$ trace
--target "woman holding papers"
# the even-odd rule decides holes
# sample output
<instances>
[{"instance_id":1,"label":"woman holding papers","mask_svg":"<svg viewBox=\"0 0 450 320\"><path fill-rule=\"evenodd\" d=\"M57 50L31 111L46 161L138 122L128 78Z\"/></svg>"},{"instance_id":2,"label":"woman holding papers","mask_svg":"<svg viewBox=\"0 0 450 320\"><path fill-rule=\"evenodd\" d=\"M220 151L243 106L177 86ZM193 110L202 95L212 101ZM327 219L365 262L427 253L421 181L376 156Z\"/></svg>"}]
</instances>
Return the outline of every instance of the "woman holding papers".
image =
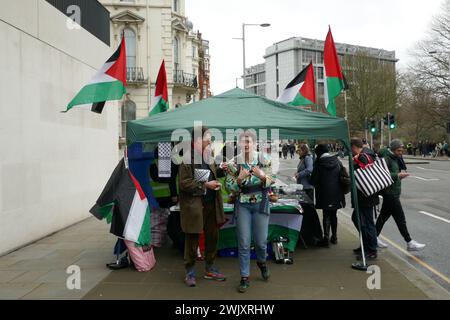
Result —
<instances>
[{"instance_id":1,"label":"woman holding papers","mask_svg":"<svg viewBox=\"0 0 450 320\"><path fill-rule=\"evenodd\" d=\"M267 281L270 275L266 262L267 241L270 210L269 205L269 191L270 187L275 181L275 177L272 173L271 162L267 155L256 152L256 147L257 141L256 136L252 131L247 131L239 136L239 142L241 153L228 163L227 188L235 195L235 209L236 225L239 253L239 257L241 280L238 288L239 292L244 292L249 288L250 266L250 253L252 234L254 239L257 257L257 264L261 272L262 278Z\"/></svg>"}]
</instances>

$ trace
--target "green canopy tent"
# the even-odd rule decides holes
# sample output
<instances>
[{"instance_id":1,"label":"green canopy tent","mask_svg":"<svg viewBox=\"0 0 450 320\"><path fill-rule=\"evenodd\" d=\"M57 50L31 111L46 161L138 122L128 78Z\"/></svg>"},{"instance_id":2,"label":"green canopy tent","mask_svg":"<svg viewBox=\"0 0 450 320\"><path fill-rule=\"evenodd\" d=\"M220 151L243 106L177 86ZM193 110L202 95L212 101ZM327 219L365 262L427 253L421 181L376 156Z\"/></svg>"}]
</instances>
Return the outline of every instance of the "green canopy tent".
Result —
<instances>
[{"instance_id":1,"label":"green canopy tent","mask_svg":"<svg viewBox=\"0 0 450 320\"><path fill-rule=\"evenodd\" d=\"M128 146L138 143L156 144L160 142L171 142L173 130L186 129L191 131L196 121L200 121L207 127L220 130L225 138L227 129L253 129L257 131L266 128L269 135L271 129L279 129L279 139L302 139L306 140L327 139L333 139L342 141L346 148L350 149L348 124L346 120L324 114L307 111L252 94L240 89L236 88L214 97L194 103L174 111L158 114L149 118L127 122L127 142ZM349 160L350 174L352 181L352 192L355 206L357 206L356 190L351 156Z\"/></svg>"},{"instance_id":2,"label":"green canopy tent","mask_svg":"<svg viewBox=\"0 0 450 320\"><path fill-rule=\"evenodd\" d=\"M145 119L128 122L127 129L127 141L128 145L138 142L157 143L171 140L172 132L177 129L186 129L191 130L195 121L200 121L209 128L214 128L223 132L225 138L225 129L267 129L270 134L270 129L279 129L280 139L330 139L343 140L348 146L348 130L347 123L344 119L332 117L324 114L306 111L262 97L254 95L237 88L220 95L200 101L168 113L162 113Z\"/></svg>"}]
</instances>

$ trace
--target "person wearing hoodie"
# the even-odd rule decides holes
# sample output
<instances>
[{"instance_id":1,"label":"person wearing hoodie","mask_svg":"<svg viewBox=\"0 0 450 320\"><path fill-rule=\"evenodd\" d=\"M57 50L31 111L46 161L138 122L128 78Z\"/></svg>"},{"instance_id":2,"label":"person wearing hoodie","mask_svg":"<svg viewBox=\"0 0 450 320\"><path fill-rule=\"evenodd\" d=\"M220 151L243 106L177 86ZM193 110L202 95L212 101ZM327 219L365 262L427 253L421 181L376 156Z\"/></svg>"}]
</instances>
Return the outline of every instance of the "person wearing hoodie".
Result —
<instances>
[{"instance_id":1,"label":"person wearing hoodie","mask_svg":"<svg viewBox=\"0 0 450 320\"><path fill-rule=\"evenodd\" d=\"M380 234L384 225L388 220L392 216L400 232L407 244L407 251L418 251L423 249L427 245L419 243L411 238L407 226L405 215L400 201L401 191L401 181L411 175L401 170L406 170L406 166L403 160L402 156L404 149L403 143L400 140L396 139L390 143L390 148L381 150L379 155L385 159L394 183L393 185L384 190L382 194L383 198L383 202L381 211L376 223L377 234Z\"/></svg>"},{"instance_id":2,"label":"person wearing hoodie","mask_svg":"<svg viewBox=\"0 0 450 320\"><path fill-rule=\"evenodd\" d=\"M345 198L340 181L340 171L342 165L337 157L330 154L327 145L320 144L315 147L316 160L311 177L311 184L315 187L316 209L323 209L323 219L324 241L327 246L329 240L333 244L337 244L337 226L338 222L337 217L337 210L345 207ZM330 235L330 227L331 229L331 238Z\"/></svg>"}]
</instances>

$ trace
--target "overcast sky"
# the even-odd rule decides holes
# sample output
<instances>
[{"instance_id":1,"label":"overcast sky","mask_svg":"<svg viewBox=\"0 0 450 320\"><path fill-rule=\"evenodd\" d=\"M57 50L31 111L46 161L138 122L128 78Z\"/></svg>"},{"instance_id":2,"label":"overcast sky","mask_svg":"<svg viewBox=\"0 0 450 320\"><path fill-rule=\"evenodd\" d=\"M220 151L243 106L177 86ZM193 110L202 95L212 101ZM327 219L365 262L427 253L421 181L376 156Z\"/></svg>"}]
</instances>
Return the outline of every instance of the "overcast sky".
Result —
<instances>
[{"instance_id":1,"label":"overcast sky","mask_svg":"<svg viewBox=\"0 0 450 320\"><path fill-rule=\"evenodd\" d=\"M242 75L242 41L231 39L242 36L242 23L272 23L270 28L246 27L246 67L262 62L265 49L275 43L288 38L300 36L324 41L330 24L335 42L359 45L396 51L396 56L400 61L397 67L404 68L411 60L409 52L418 40L424 37L433 16L439 13L443 0L339 0L226 0L186 0L186 15L194 23L194 29L202 32L204 38L210 41L211 67L211 89L216 95L235 87L236 79ZM242 87L242 79L238 84Z\"/></svg>"}]
</instances>

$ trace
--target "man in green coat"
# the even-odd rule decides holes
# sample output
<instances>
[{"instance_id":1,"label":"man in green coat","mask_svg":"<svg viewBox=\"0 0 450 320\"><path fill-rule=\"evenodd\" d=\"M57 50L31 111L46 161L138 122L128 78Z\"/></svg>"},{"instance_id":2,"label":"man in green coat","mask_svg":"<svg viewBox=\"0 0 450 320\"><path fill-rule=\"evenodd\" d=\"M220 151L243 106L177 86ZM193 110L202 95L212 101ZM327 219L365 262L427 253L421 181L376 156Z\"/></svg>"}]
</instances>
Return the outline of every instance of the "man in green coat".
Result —
<instances>
[{"instance_id":1,"label":"man in green coat","mask_svg":"<svg viewBox=\"0 0 450 320\"><path fill-rule=\"evenodd\" d=\"M400 140L396 139L390 143L390 148L381 150L379 155L385 159L394 183L394 184L383 191L383 202L381 211L376 223L377 234L379 236L386 221L391 217L392 215L400 232L407 244L407 251L418 251L422 249L427 245L421 244L411 239L407 226L405 215L400 201L401 191L401 181L411 175L405 172L401 172L401 168L400 165L404 148L403 144Z\"/></svg>"},{"instance_id":2,"label":"man in green coat","mask_svg":"<svg viewBox=\"0 0 450 320\"><path fill-rule=\"evenodd\" d=\"M189 163L180 164L179 175L180 221L182 229L185 234L185 247L184 254L186 273L185 283L188 287L196 287L195 265L200 234L204 233L205 237L205 252L206 268L204 278L212 280L223 281L227 278L214 266L217 251L219 232L219 225L223 224L226 220L224 213L222 195L220 191L221 185L217 180L224 175L221 169L217 168L215 163L210 164L205 162L203 155L205 150L211 145L211 135L207 133L208 128L194 129L199 131L199 136L196 140L193 134L193 160ZM195 178L195 170L202 170L202 172L208 172L206 180L200 180ZM195 163L194 158L200 158L202 163Z\"/></svg>"}]
</instances>

